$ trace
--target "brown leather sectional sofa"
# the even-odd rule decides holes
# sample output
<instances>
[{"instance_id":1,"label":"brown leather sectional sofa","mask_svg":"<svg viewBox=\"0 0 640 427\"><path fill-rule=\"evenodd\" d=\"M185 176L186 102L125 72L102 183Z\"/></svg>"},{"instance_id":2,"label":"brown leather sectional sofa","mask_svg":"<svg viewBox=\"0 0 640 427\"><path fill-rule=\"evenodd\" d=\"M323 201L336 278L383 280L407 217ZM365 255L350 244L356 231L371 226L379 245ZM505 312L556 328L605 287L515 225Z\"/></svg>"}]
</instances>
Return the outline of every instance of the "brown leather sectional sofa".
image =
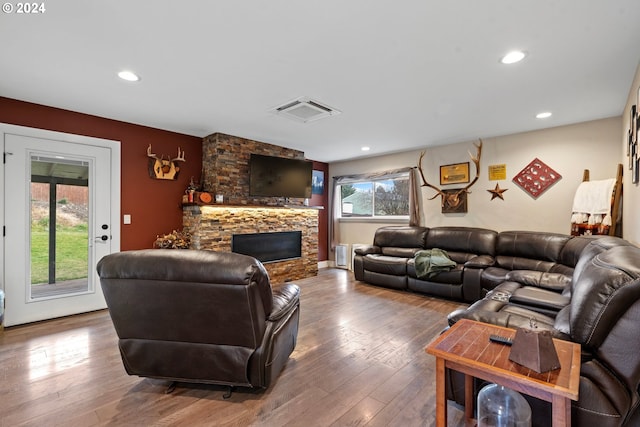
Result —
<instances>
[{"instance_id":1,"label":"brown leather sectional sofa","mask_svg":"<svg viewBox=\"0 0 640 427\"><path fill-rule=\"evenodd\" d=\"M574 237L557 234L528 232L496 232L493 252L465 252L465 256L452 255L462 273L461 279L450 283L457 291L448 295L470 301L478 294L482 297L467 307L453 312L447 317L450 325L463 318L512 328L527 327L534 318L538 328L549 330L553 336L581 344L582 354L579 400L572 403L572 426L595 427L640 426L640 248L616 237ZM430 247L428 236L432 229L420 227L387 227L376 234L373 246L360 251L355 260L356 278L384 286L390 271L383 273L376 260L384 261L394 253L384 246L389 243L408 245L408 240L397 236L425 236L425 247ZM551 426L550 404L528 397L533 411L533 426ZM449 398L464 404L464 381L460 375L449 375L447 389ZM454 254L461 229L456 227L449 246ZM485 257L487 262L484 267L478 267L477 257ZM438 236L452 227L438 227ZM466 242L458 248L478 248ZM474 279L467 282L467 268ZM484 385L476 381L476 391ZM389 238L396 230L399 234L393 239ZM407 288L410 274L406 268ZM394 278L393 283L397 285L400 279Z\"/></svg>"},{"instance_id":2,"label":"brown leather sectional sofa","mask_svg":"<svg viewBox=\"0 0 640 427\"><path fill-rule=\"evenodd\" d=\"M354 272L356 280L397 289L402 289L473 302L482 298L488 292L504 281L508 273L513 270L532 270L558 274L570 277L583 249L593 238L589 237L575 237L553 233L522 231L508 231L499 233L488 229L468 227L432 227L390 226L377 229L372 246L355 249ZM433 248L443 249L457 265L450 271L439 274L429 279L417 278L413 256L420 250Z\"/></svg>"}]
</instances>

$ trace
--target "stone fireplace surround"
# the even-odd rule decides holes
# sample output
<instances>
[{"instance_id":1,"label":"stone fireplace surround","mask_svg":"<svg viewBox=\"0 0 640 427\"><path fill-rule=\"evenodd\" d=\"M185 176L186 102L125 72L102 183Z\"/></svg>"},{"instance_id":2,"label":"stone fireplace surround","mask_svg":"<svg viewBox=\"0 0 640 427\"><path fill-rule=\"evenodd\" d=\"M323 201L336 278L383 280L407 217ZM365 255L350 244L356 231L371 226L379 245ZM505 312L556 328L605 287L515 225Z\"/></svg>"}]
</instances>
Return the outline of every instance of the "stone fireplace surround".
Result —
<instances>
[{"instance_id":1,"label":"stone fireplace surround","mask_svg":"<svg viewBox=\"0 0 640 427\"><path fill-rule=\"evenodd\" d=\"M223 195L225 201L221 204L200 205L196 204L184 204L183 209L183 229L192 235L192 248L222 251L231 251L232 234L263 233L289 231L302 231L302 258L266 263L265 266L273 283L279 283L317 275L318 269L318 209L304 206L304 199L294 198L262 197L249 197L249 160L252 153L266 155L299 159L304 159L304 152L233 136L217 133L203 138L203 188L207 193Z\"/></svg>"}]
</instances>

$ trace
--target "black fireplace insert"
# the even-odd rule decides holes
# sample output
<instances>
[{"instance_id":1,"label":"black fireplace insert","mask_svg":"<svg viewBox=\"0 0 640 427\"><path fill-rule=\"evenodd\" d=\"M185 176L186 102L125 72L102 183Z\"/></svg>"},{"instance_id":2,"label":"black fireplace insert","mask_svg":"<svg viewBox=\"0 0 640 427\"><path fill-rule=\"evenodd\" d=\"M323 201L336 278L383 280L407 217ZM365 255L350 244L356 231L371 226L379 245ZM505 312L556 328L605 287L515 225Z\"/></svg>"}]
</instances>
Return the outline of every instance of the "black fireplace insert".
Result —
<instances>
[{"instance_id":1,"label":"black fireplace insert","mask_svg":"<svg viewBox=\"0 0 640 427\"><path fill-rule=\"evenodd\" d=\"M231 248L232 252L248 255L253 257L264 263L288 260L302 257L302 231L288 231L286 232L269 232L263 233L233 234L232 239Z\"/></svg>"}]
</instances>

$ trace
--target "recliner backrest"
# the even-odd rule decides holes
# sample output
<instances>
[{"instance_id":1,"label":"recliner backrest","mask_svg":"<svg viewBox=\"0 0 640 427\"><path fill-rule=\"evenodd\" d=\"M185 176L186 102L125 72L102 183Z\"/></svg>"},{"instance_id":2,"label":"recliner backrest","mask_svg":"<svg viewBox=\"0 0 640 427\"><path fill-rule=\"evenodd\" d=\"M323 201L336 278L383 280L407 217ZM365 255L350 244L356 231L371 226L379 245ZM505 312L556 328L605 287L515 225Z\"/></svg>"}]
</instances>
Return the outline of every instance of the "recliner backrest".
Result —
<instances>
[{"instance_id":1,"label":"recliner backrest","mask_svg":"<svg viewBox=\"0 0 640 427\"><path fill-rule=\"evenodd\" d=\"M151 249L116 253L106 256L97 265L104 293L116 331L120 339L139 338L154 340L208 343L246 347L255 349L260 345L266 326L266 318L271 313L273 301L268 275L262 264L253 258L241 254L206 251L167 249Z\"/></svg>"},{"instance_id":2,"label":"recliner backrest","mask_svg":"<svg viewBox=\"0 0 640 427\"><path fill-rule=\"evenodd\" d=\"M429 229L425 227L417 226L389 226L383 227L376 230L373 244L381 248L381 252L386 255L395 256L413 257L416 251L423 249L425 244L425 240Z\"/></svg>"},{"instance_id":3,"label":"recliner backrest","mask_svg":"<svg viewBox=\"0 0 640 427\"><path fill-rule=\"evenodd\" d=\"M581 252L578 260L575 265L573 277L574 277L573 282L576 282L586 266L590 264L593 258L599 254L604 252L614 247L621 246L630 246L631 244L627 241L617 237L611 236L598 236L597 238L591 239L587 245L585 245Z\"/></svg>"},{"instance_id":4,"label":"recliner backrest","mask_svg":"<svg viewBox=\"0 0 640 427\"><path fill-rule=\"evenodd\" d=\"M593 241L603 237L604 236L593 235L588 236L574 236L566 242L561 251L558 258L558 262L567 269L564 271L557 271L565 274L572 275L574 269L581 257L583 250Z\"/></svg>"},{"instance_id":5,"label":"recliner backrest","mask_svg":"<svg viewBox=\"0 0 640 427\"><path fill-rule=\"evenodd\" d=\"M561 271L555 271L557 268L561 252L564 246L571 238L571 236L560 234L552 233L521 231L505 231L498 234L496 249L496 262L498 266L510 270L532 270L554 272L563 272Z\"/></svg>"},{"instance_id":6,"label":"recliner backrest","mask_svg":"<svg viewBox=\"0 0 640 427\"><path fill-rule=\"evenodd\" d=\"M427 234L425 247L428 249L437 248L447 251L451 259L459 263L464 263L469 259L477 255L495 255L497 237L498 233L495 231L481 228L467 227L444 226L430 228Z\"/></svg>"}]
</instances>

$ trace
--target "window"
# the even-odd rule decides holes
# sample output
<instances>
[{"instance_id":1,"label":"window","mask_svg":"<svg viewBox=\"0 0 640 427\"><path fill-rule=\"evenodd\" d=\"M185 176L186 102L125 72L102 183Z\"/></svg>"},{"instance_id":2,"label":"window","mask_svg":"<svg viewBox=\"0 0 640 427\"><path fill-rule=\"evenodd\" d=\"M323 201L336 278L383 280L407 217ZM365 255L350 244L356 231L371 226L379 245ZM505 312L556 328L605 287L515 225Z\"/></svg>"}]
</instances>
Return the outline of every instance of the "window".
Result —
<instances>
[{"instance_id":1,"label":"window","mask_svg":"<svg viewBox=\"0 0 640 427\"><path fill-rule=\"evenodd\" d=\"M405 217L409 216L409 181L408 172L392 177L386 177L374 180L346 182L340 185L341 217Z\"/></svg>"}]
</instances>

